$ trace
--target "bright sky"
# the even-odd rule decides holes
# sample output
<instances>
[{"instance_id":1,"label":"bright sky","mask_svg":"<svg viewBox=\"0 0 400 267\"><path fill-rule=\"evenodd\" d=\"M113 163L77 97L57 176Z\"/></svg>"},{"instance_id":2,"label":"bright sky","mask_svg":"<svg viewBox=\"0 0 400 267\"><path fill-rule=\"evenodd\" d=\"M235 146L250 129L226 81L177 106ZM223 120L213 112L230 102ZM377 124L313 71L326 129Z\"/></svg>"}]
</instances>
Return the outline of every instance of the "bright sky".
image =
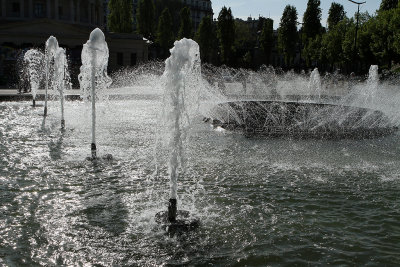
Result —
<instances>
[{"instance_id":1,"label":"bright sky","mask_svg":"<svg viewBox=\"0 0 400 267\"><path fill-rule=\"evenodd\" d=\"M274 29L278 28L281 16L286 5L292 5L296 7L298 14L299 21L301 21L306 8L308 0L212 0L212 5L214 13L214 18L217 18L222 6L231 7L234 17L237 18L247 19L250 15L256 19L259 15L272 18L274 21ZM348 17L352 17L357 10L357 5L351 3L347 0L321 0L322 16L322 25L326 27L326 21L328 16L328 12L332 2L336 2L342 4ZM365 0L368 2L360 6L360 12L368 11L370 14L374 14L379 7L382 0Z\"/></svg>"}]
</instances>

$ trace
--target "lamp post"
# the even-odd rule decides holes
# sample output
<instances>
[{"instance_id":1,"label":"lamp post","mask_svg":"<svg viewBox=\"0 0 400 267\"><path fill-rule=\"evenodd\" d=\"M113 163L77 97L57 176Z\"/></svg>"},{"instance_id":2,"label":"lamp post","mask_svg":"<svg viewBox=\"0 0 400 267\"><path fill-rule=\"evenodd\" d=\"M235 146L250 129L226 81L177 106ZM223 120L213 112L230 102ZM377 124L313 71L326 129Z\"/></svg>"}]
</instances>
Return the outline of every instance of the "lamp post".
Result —
<instances>
[{"instance_id":1,"label":"lamp post","mask_svg":"<svg viewBox=\"0 0 400 267\"><path fill-rule=\"evenodd\" d=\"M353 3L358 5L357 17L356 28L354 43L353 61L355 64L356 60L356 56L357 50L356 52L357 44L357 36L358 32L359 18L360 5L367 3L365 2L367 1L362 2L358 2L351 0L347 0Z\"/></svg>"}]
</instances>

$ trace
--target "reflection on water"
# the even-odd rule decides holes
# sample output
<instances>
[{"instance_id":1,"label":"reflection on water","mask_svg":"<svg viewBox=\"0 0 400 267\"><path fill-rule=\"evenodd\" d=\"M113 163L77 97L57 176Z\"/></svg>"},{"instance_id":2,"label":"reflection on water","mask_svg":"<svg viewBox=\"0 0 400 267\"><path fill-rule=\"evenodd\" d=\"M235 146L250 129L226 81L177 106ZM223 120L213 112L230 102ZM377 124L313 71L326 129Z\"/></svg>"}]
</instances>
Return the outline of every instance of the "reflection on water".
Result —
<instances>
[{"instance_id":1,"label":"reflection on water","mask_svg":"<svg viewBox=\"0 0 400 267\"><path fill-rule=\"evenodd\" d=\"M153 176L154 169L153 148L158 100L112 101L106 112L100 112L98 131L100 155L111 153L115 160L93 162L84 160L90 153L90 131L85 104L78 102L66 102L67 131L60 133L58 108L50 107L45 123L39 109L32 109L28 103L0 103L0 265L10 266L61 265L127 265L140 266L163 265L192 265L249 266L270 264L293 265L321 264L362 265L373 263L377 265L396 265L400 260L400 203L398 197L400 186L400 144L398 135L372 140L349 140L335 141L319 140L249 139L239 135L214 130L200 120L193 128L187 150L187 168L178 183L178 194L183 208L200 217L203 224L198 231L181 237L169 238L154 221L154 215L165 208L169 193L169 184L166 167L162 165L158 176Z\"/></svg>"}]
</instances>

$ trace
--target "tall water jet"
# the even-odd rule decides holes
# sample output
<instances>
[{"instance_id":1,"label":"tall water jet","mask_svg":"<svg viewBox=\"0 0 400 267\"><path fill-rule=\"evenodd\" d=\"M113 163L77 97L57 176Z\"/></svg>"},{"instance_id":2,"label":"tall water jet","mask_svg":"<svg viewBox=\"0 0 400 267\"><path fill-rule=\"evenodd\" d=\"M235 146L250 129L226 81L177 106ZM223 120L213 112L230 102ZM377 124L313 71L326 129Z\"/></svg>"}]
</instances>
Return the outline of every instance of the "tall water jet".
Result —
<instances>
[{"instance_id":1,"label":"tall water jet","mask_svg":"<svg viewBox=\"0 0 400 267\"><path fill-rule=\"evenodd\" d=\"M364 101L366 106L370 106L375 98L378 90L379 82L378 66L376 65L371 65L369 71L369 73L367 81L367 86L363 89L364 98L365 96Z\"/></svg>"},{"instance_id":2,"label":"tall water jet","mask_svg":"<svg viewBox=\"0 0 400 267\"><path fill-rule=\"evenodd\" d=\"M36 105L36 97L39 86L43 76L42 67L44 59L44 54L38 50L36 49L30 49L25 53L24 58L24 62L26 65L32 97L33 105L34 108Z\"/></svg>"},{"instance_id":3,"label":"tall water jet","mask_svg":"<svg viewBox=\"0 0 400 267\"><path fill-rule=\"evenodd\" d=\"M46 78L45 85L45 99L44 116L47 116L47 109L48 95L48 91L50 80L51 75L50 74L51 68L54 63L54 57L57 50L59 48L57 39L53 36L50 36L48 40L46 41L45 50L45 80Z\"/></svg>"},{"instance_id":4,"label":"tall water jet","mask_svg":"<svg viewBox=\"0 0 400 267\"><path fill-rule=\"evenodd\" d=\"M321 78L317 67L312 72L310 76L309 85L308 83L308 88L311 94L314 94L318 99L318 103L322 102L321 101L321 90L322 92Z\"/></svg>"},{"instance_id":5,"label":"tall water jet","mask_svg":"<svg viewBox=\"0 0 400 267\"><path fill-rule=\"evenodd\" d=\"M71 84L68 70L68 66L65 49L62 48L58 48L55 54L54 59L54 85L60 95L61 118L61 129L65 129L64 108L64 93L65 89L70 87Z\"/></svg>"},{"instance_id":6,"label":"tall water jet","mask_svg":"<svg viewBox=\"0 0 400 267\"><path fill-rule=\"evenodd\" d=\"M91 153L92 159L97 159L96 136L96 100L100 99L105 90L110 86L112 82L111 78L107 75L107 71L109 54L108 46L105 40L104 34L98 27L91 32L89 39L85 45L84 43L81 57L82 61L82 65L80 68L80 73L78 77L80 85L82 98L87 101L91 100L92 114L92 134Z\"/></svg>"},{"instance_id":7,"label":"tall water jet","mask_svg":"<svg viewBox=\"0 0 400 267\"><path fill-rule=\"evenodd\" d=\"M197 227L198 220L188 221L189 211L178 211L177 206L177 182L179 175L179 170L182 165L182 161L183 145L187 136L187 132L193 118L197 113L199 106L199 91L201 80L201 71L199 46L195 41L185 38L175 42L174 48L170 49L171 55L166 61L165 71L163 75L163 80L165 88L164 92L163 111L165 127L167 134L169 153L168 173L170 180L170 196L168 209L168 213L162 212L157 214L156 217L159 222L170 223L169 228L189 229Z\"/></svg>"}]
</instances>

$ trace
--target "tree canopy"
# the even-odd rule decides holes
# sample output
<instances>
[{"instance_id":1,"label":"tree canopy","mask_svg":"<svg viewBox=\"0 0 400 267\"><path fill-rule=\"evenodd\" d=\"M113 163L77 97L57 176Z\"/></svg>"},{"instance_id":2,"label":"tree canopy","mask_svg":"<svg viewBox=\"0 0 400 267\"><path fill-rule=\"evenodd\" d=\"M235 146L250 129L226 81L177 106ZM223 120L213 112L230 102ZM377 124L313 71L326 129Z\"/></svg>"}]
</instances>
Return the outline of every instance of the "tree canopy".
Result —
<instances>
[{"instance_id":1,"label":"tree canopy","mask_svg":"<svg viewBox=\"0 0 400 267\"><path fill-rule=\"evenodd\" d=\"M273 20L269 18L268 18L264 20L264 24L262 30L260 40L260 44L264 52L266 59L266 63L269 64L272 51L274 45L273 26Z\"/></svg>"},{"instance_id":2,"label":"tree canopy","mask_svg":"<svg viewBox=\"0 0 400 267\"><path fill-rule=\"evenodd\" d=\"M346 17L346 13L345 13L343 5L333 2L331 5L331 6L328 13L329 15L327 21L328 25L328 29L331 30L341 21Z\"/></svg>"},{"instance_id":3,"label":"tree canopy","mask_svg":"<svg viewBox=\"0 0 400 267\"><path fill-rule=\"evenodd\" d=\"M213 53L215 43L217 38L216 37L215 30L212 23L212 18L208 16L202 18L198 31L196 34L196 40L198 43L200 47L200 52L201 60L206 62L210 62Z\"/></svg>"},{"instance_id":4,"label":"tree canopy","mask_svg":"<svg viewBox=\"0 0 400 267\"><path fill-rule=\"evenodd\" d=\"M322 26L320 20L321 22L321 15L320 0L308 0L307 7L303 17L303 28L302 26L303 39L306 42L309 38L313 38L317 36L317 35L321 33Z\"/></svg>"},{"instance_id":5,"label":"tree canopy","mask_svg":"<svg viewBox=\"0 0 400 267\"><path fill-rule=\"evenodd\" d=\"M217 31L217 35L219 40L221 53L221 59L223 63L228 64L232 62L233 47L235 42L235 24L231 9L230 7L229 9L224 6L220 12L218 18Z\"/></svg>"},{"instance_id":6,"label":"tree canopy","mask_svg":"<svg viewBox=\"0 0 400 267\"><path fill-rule=\"evenodd\" d=\"M108 3L109 13L107 22L109 31L113 32L124 33L131 33L133 29L132 28L133 20L132 9L133 9L132 5L132 1L128 0L110 0Z\"/></svg>"},{"instance_id":7,"label":"tree canopy","mask_svg":"<svg viewBox=\"0 0 400 267\"><path fill-rule=\"evenodd\" d=\"M382 0L380 7L380 11L383 11L393 9L397 7L398 5L398 0Z\"/></svg>"},{"instance_id":8,"label":"tree canopy","mask_svg":"<svg viewBox=\"0 0 400 267\"><path fill-rule=\"evenodd\" d=\"M170 12L168 8L165 8L160 16L158 25L156 42L162 49L164 57L166 57L168 49L170 49L173 45L175 38L173 33L172 24L172 20Z\"/></svg>"},{"instance_id":9,"label":"tree canopy","mask_svg":"<svg viewBox=\"0 0 400 267\"><path fill-rule=\"evenodd\" d=\"M138 32L144 36L144 37L152 40L154 35L155 10L153 0L139 0L137 10L137 24Z\"/></svg>"},{"instance_id":10,"label":"tree canopy","mask_svg":"<svg viewBox=\"0 0 400 267\"><path fill-rule=\"evenodd\" d=\"M190 16L190 11L189 7L185 7L181 9L180 14L180 19L181 19L179 32L178 35L178 39L187 38L192 38L193 34L192 23Z\"/></svg>"},{"instance_id":11,"label":"tree canopy","mask_svg":"<svg viewBox=\"0 0 400 267\"><path fill-rule=\"evenodd\" d=\"M292 63L296 53L297 29L297 11L295 7L290 5L287 5L284 10L283 14L281 18L280 25L278 31L278 47L280 52L284 55L286 64L290 66Z\"/></svg>"}]
</instances>

